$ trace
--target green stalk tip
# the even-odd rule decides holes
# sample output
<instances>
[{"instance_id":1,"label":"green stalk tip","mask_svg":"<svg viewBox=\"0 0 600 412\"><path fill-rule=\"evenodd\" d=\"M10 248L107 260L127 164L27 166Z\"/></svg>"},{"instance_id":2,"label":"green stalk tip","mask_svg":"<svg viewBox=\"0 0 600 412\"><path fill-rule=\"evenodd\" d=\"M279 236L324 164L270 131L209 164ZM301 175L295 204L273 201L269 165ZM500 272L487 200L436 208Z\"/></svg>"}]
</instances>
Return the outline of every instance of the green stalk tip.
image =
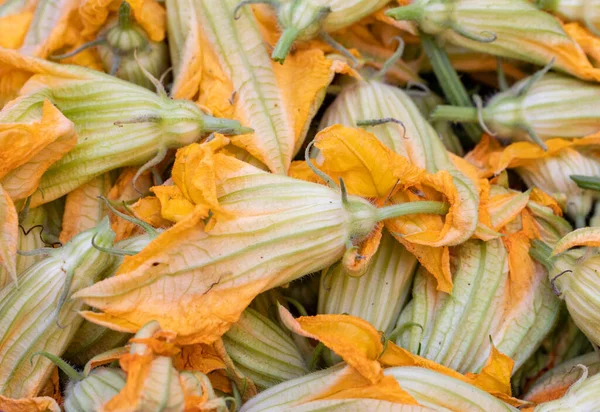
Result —
<instances>
[{"instance_id":1,"label":"green stalk tip","mask_svg":"<svg viewBox=\"0 0 600 412\"><path fill-rule=\"evenodd\" d=\"M402 20L419 21L423 18L425 10L420 4L413 3L413 4L408 5L387 10L385 13L386 15L395 19L396 20Z\"/></svg>"},{"instance_id":2,"label":"green stalk tip","mask_svg":"<svg viewBox=\"0 0 600 412\"><path fill-rule=\"evenodd\" d=\"M452 105L466 107L473 107L473 104L466 89L460 80L458 74L452 65L446 52L436 44L434 39L430 36L424 34L421 36L423 47L431 63L435 75L438 80L446 98ZM472 143L477 143L480 139L482 131L476 124L468 124L463 127ZM477 121L477 112L475 111L474 119L473 123Z\"/></svg>"},{"instance_id":3,"label":"green stalk tip","mask_svg":"<svg viewBox=\"0 0 600 412\"><path fill-rule=\"evenodd\" d=\"M432 121L436 121L440 120L445 121L459 122L470 123L478 123L478 116L477 109L472 107L463 107L447 105L438 105L430 115L429 119Z\"/></svg>"},{"instance_id":4,"label":"green stalk tip","mask_svg":"<svg viewBox=\"0 0 600 412\"><path fill-rule=\"evenodd\" d=\"M553 267L552 256L552 248L548 245L542 241L536 239L531 242L531 247L529 251L529 255L534 259L545 266L549 270Z\"/></svg>"},{"instance_id":5,"label":"green stalk tip","mask_svg":"<svg viewBox=\"0 0 600 412\"><path fill-rule=\"evenodd\" d=\"M239 135L251 133L254 131L252 128L246 127L241 125L238 121L229 119L213 117L214 116L204 115L203 118L203 133L211 133L215 132L220 133L226 135Z\"/></svg>"},{"instance_id":6,"label":"green stalk tip","mask_svg":"<svg viewBox=\"0 0 600 412\"><path fill-rule=\"evenodd\" d=\"M572 175L570 175L570 179L574 181L580 188L588 190L600 191L600 176Z\"/></svg>"},{"instance_id":7,"label":"green stalk tip","mask_svg":"<svg viewBox=\"0 0 600 412\"><path fill-rule=\"evenodd\" d=\"M55 365L61 369L70 379L77 382L82 380L83 376L78 372L70 365L62 359L55 355L48 352L43 351L39 351L32 354L29 361L33 362L33 357L39 355L43 356L49 360Z\"/></svg>"},{"instance_id":8,"label":"green stalk tip","mask_svg":"<svg viewBox=\"0 0 600 412\"><path fill-rule=\"evenodd\" d=\"M131 23L131 8L128 2L127 1L123 1L120 6L118 12L118 24L121 29L127 29L130 27Z\"/></svg>"},{"instance_id":9,"label":"green stalk tip","mask_svg":"<svg viewBox=\"0 0 600 412\"><path fill-rule=\"evenodd\" d=\"M431 214L444 215L448 213L449 208L449 204L443 202L431 201L417 201L415 202L409 202L381 208L377 209L376 216L377 221L382 221L387 219L394 218L410 214Z\"/></svg>"},{"instance_id":10,"label":"green stalk tip","mask_svg":"<svg viewBox=\"0 0 600 412\"><path fill-rule=\"evenodd\" d=\"M277 62L283 64L284 61L297 37L298 37L299 31L296 27L287 27L282 33L272 53L272 59Z\"/></svg>"}]
</instances>

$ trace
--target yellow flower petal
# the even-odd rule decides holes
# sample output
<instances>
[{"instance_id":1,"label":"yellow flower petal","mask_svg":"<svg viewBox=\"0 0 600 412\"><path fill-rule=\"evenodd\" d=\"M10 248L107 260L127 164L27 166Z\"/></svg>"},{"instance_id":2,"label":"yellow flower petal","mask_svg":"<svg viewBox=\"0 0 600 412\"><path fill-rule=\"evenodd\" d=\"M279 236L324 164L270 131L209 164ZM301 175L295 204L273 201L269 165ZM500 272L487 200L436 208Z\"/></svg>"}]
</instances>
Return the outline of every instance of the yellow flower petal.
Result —
<instances>
[{"instance_id":1,"label":"yellow flower petal","mask_svg":"<svg viewBox=\"0 0 600 412\"><path fill-rule=\"evenodd\" d=\"M512 359L498 351L495 346L492 345L491 353L485 366L479 374L468 373L464 376L471 380L471 384L492 394L499 393L505 394L510 396L512 392L510 381L514 363Z\"/></svg>"},{"instance_id":2,"label":"yellow flower petal","mask_svg":"<svg viewBox=\"0 0 600 412\"><path fill-rule=\"evenodd\" d=\"M339 378L334 382L312 396L302 400L301 404L318 400L349 399L373 399L384 400L404 405L418 405L418 403L414 398L401 388L397 381L391 376L383 376L380 380L375 383L368 380L355 369L351 367L347 367Z\"/></svg>"},{"instance_id":3,"label":"yellow flower petal","mask_svg":"<svg viewBox=\"0 0 600 412\"><path fill-rule=\"evenodd\" d=\"M161 41L165 38L166 21L164 8L158 3L153 0L130 0L129 2L134 17L136 21L147 33L151 40L156 41ZM79 12L83 24L82 36L93 37L106 22L111 12L116 12L121 4L121 0L83 0L79 6Z\"/></svg>"},{"instance_id":4,"label":"yellow flower petal","mask_svg":"<svg viewBox=\"0 0 600 412\"><path fill-rule=\"evenodd\" d=\"M146 222L155 227L165 228L171 226L172 222L162 217L162 208L161 201L156 197L146 197L139 200L131 207L136 217Z\"/></svg>"},{"instance_id":5,"label":"yellow flower petal","mask_svg":"<svg viewBox=\"0 0 600 412\"><path fill-rule=\"evenodd\" d=\"M40 120L29 123L0 123L0 182L15 201L25 198L33 193L37 187L44 172L55 162L61 158L77 144L77 138L73 123L49 102L45 99ZM1 120L3 112L0 112Z\"/></svg>"},{"instance_id":6,"label":"yellow flower petal","mask_svg":"<svg viewBox=\"0 0 600 412\"><path fill-rule=\"evenodd\" d=\"M110 189L106 198L115 202L129 202L140 198L140 192L145 193L149 191L152 185L152 174L150 170L142 174L137 180L134 188L133 180L139 168L131 167L123 169L114 184ZM109 215L111 222L111 227L116 235L115 242L131 237L137 234L142 234L143 230L133 223L125 220L113 213ZM162 227L169 224L165 221L155 225L151 223L154 227ZM123 207L117 208L122 212L127 212ZM158 211L157 213L160 217L160 206L158 206Z\"/></svg>"},{"instance_id":7,"label":"yellow flower petal","mask_svg":"<svg viewBox=\"0 0 600 412\"><path fill-rule=\"evenodd\" d=\"M162 218L174 222L178 222L184 219L194 211L195 205L186 198L180 188L176 186L154 186L151 190L156 196L160 202L160 211ZM208 208L204 208L203 215L208 216Z\"/></svg>"},{"instance_id":8,"label":"yellow flower petal","mask_svg":"<svg viewBox=\"0 0 600 412\"><path fill-rule=\"evenodd\" d=\"M89 182L81 186L68 194L65 205L65 211L63 217L62 229L59 238L60 242L64 244L74 236L79 233L95 226L109 213L105 203L98 197L106 196L111 186L111 179L109 174L105 174L95 178Z\"/></svg>"},{"instance_id":9,"label":"yellow flower petal","mask_svg":"<svg viewBox=\"0 0 600 412\"><path fill-rule=\"evenodd\" d=\"M16 259L17 255L18 233L18 216L14 205L10 197L6 192L0 184L0 290L11 281L17 282Z\"/></svg>"},{"instance_id":10,"label":"yellow flower petal","mask_svg":"<svg viewBox=\"0 0 600 412\"><path fill-rule=\"evenodd\" d=\"M377 360L383 350L380 334L371 324L364 320L350 315L328 315L304 316L295 319L284 307L279 305L279 313L283 323L293 332L309 338L315 339L321 342L341 357L371 383L378 383L383 377L382 368Z\"/></svg>"},{"instance_id":11,"label":"yellow flower petal","mask_svg":"<svg viewBox=\"0 0 600 412\"><path fill-rule=\"evenodd\" d=\"M0 17L0 32L4 34L0 38L0 47L12 49L18 49L23 43L33 17L33 11L23 11L18 13L6 16Z\"/></svg>"},{"instance_id":12,"label":"yellow flower petal","mask_svg":"<svg viewBox=\"0 0 600 412\"><path fill-rule=\"evenodd\" d=\"M559 254L573 247L580 246L600 247L600 227L588 227L584 228L578 229L564 236L555 246L552 252L552 256Z\"/></svg>"},{"instance_id":13,"label":"yellow flower petal","mask_svg":"<svg viewBox=\"0 0 600 412\"><path fill-rule=\"evenodd\" d=\"M310 122L325 95L325 90L336 72L346 68L325 57L323 51L314 49L299 50L282 65L272 62L255 19L251 12L243 8L239 20L232 20L232 12L237 3L233 1L223 1L216 7L204 0L197 3L199 21L189 21L201 27L199 52L190 50L198 45L186 46L185 56L202 56L202 76L194 76L182 69L181 77L190 78L190 82L176 77L177 93L192 96L191 76L199 81L199 104L218 116L237 119L254 129L253 133L232 138L233 144L247 151L277 173L287 173L292 158L303 142ZM224 28L218 22L229 19L233 23L217 33L213 27ZM297 87L297 81L301 77L304 87Z\"/></svg>"},{"instance_id":14,"label":"yellow flower petal","mask_svg":"<svg viewBox=\"0 0 600 412\"><path fill-rule=\"evenodd\" d=\"M50 397L40 397L16 399L7 398L0 395L0 409L4 412L60 412L61 409L54 399Z\"/></svg>"}]
</instances>

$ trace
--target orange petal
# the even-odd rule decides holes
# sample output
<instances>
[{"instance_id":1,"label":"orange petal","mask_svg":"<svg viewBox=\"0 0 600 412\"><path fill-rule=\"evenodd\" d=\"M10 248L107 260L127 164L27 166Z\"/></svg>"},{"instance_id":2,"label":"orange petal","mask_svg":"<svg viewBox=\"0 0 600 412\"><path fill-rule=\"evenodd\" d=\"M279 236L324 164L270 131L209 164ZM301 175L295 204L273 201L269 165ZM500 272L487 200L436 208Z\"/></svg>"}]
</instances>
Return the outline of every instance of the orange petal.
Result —
<instances>
[{"instance_id":1,"label":"orange petal","mask_svg":"<svg viewBox=\"0 0 600 412\"><path fill-rule=\"evenodd\" d=\"M0 18L0 32L4 34L0 38L0 47L12 49L18 49L22 44L29 29L30 24L33 18L33 11L22 11L17 13L1 17Z\"/></svg>"},{"instance_id":2,"label":"orange petal","mask_svg":"<svg viewBox=\"0 0 600 412\"><path fill-rule=\"evenodd\" d=\"M217 198L217 173L215 169L214 153L229 143L228 139L219 134L216 138L204 144L192 144L178 150L172 172L172 177L174 182L189 201L196 205L203 205L215 212L221 211Z\"/></svg>"},{"instance_id":3,"label":"orange petal","mask_svg":"<svg viewBox=\"0 0 600 412\"><path fill-rule=\"evenodd\" d=\"M473 385L490 393L501 393L510 396L512 392L510 380L514 364L512 359L498 351L494 345L492 345L490 357L479 374L469 373L465 375L470 380Z\"/></svg>"},{"instance_id":4,"label":"orange petal","mask_svg":"<svg viewBox=\"0 0 600 412\"><path fill-rule=\"evenodd\" d=\"M401 187L410 186L420 183L426 174L423 170L413 165L405 158L390 150L373 135L362 129L345 127L340 125L333 125L319 132L315 138L315 146L321 151L317 162L319 167L336 181L343 179L349 193L364 197L387 198L398 185Z\"/></svg>"},{"instance_id":5,"label":"orange petal","mask_svg":"<svg viewBox=\"0 0 600 412\"><path fill-rule=\"evenodd\" d=\"M7 398L0 395L0 410L3 412L60 412L61 409L54 399L50 397L40 397L16 399Z\"/></svg>"},{"instance_id":6,"label":"orange petal","mask_svg":"<svg viewBox=\"0 0 600 412\"><path fill-rule=\"evenodd\" d=\"M418 403L414 398L401 388L397 381L391 376L383 376L380 380L375 383L371 382L355 369L349 366L344 370L342 375L334 382L312 396L302 401L302 404L312 401L330 399L375 399L384 400L405 405L418 405Z\"/></svg>"},{"instance_id":7,"label":"orange petal","mask_svg":"<svg viewBox=\"0 0 600 412\"><path fill-rule=\"evenodd\" d=\"M17 282L16 259L17 255L18 233L19 228L18 215L12 200L0 184L0 290L11 281Z\"/></svg>"},{"instance_id":8,"label":"orange petal","mask_svg":"<svg viewBox=\"0 0 600 412\"><path fill-rule=\"evenodd\" d=\"M60 242L64 244L70 240L73 236L97 225L108 212L105 202L98 198L101 196L106 196L111 186L111 179L108 173L97 177L74 190L67 195L61 233L59 237Z\"/></svg>"},{"instance_id":9,"label":"orange petal","mask_svg":"<svg viewBox=\"0 0 600 412\"><path fill-rule=\"evenodd\" d=\"M162 218L174 222L179 222L194 211L195 205L186 198L179 187L175 186L154 186L151 190L160 202L160 211ZM208 215L209 208L204 208L204 216Z\"/></svg>"},{"instance_id":10,"label":"orange petal","mask_svg":"<svg viewBox=\"0 0 600 412\"><path fill-rule=\"evenodd\" d=\"M171 226L172 222L163 218L161 211L161 203L159 199L155 197L146 197L137 201L132 207L135 217L144 221L155 227L165 228Z\"/></svg>"},{"instance_id":11,"label":"orange petal","mask_svg":"<svg viewBox=\"0 0 600 412\"><path fill-rule=\"evenodd\" d=\"M563 28L568 35L580 46L587 55L597 62L600 61L600 38L594 35L577 23L573 22L567 24L563 24Z\"/></svg>"},{"instance_id":12,"label":"orange petal","mask_svg":"<svg viewBox=\"0 0 600 412\"><path fill-rule=\"evenodd\" d=\"M165 10L161 5L153 0L130 0L129 2L134 17L136 21L147 33L150 39L154 41L161 41L165 38L166 22ZM79 13L83 26L82 35L88 37L93 37L107 21L111 12L116 12L121 4L121 0L84 0L79 7Z\"/></svg>"},{"instance_id":13,"label":"orange petal","mask_svg":"<svg viewBox=\"0 0 600 412\"><path fill-rule=\"evenodd\" d=\"M552 256L559 254L573 247L580 246L600 247L600 227L588 227L584 228L578 229L564 236L555 246L552 252Z\"/></svg>"},{"instance_id":14,"label":"orange petal","mask_svg":"<svg viewBox=\"0 0 600 412\"><path fill-rule=\"evenodd\" d=\"M563 212L560 206L553 197L543 191L539 189L534 187L531 191L530 196L530 200L537 203L551 208L554 214L560 217L563 216Z\"/></svg>"},{"instance_id":15,"label":"orange petal","mask_svg":"<svg viewBox=\"0 0 600 412\"><path fill-rule=\"evenodd\" d=\"M117 202L129 202L140 198L140 192L145 193L149 191L152 184L152 174L150 170L142 174L137 180L134 188L133 180L139 168L131 167L123 169L114 184L110 189L107 195L107 199ZM133 223L125 220L113 213L110 214L111 228L116 234L115 242L143 233L143 230ZM154 227L163 227L163 224L168 226L168 222L162 222ZM126 212L125 208L121 207L116 207L122 212ZM158 215L160 215L160 208L158 205Z\"/></svg>"},{"instance_id":16,"label":"orange petal","mask_svg":"<svg viewBox=\"0 0 600 412\"><path fill-rule=\"evenodd\" d=\"M362 376L372 383L376 383L381 380L383 376L381 367L377 360L383 349L379 332L365 320L349 315L328 315L304 316L295 319L281 304L279 310L280 317L286 326L295 333L310 338L318 340L340 356L351 366L355 368Z\"/></svg>"},{"instance_id":17,"label":"orange petal","mask_svg":"<svg viewBox=\"0 0 600 412\"><path fill-rule=\"evenodd\" d=\"M15 201L30 196L36 189L43 174L52 164L60 159L77 144L77 137L73 123L61 114L62 113L47 100L45 99L40 122L24 123L0 123L0 182Z\"/></svg>"}]
</instances>

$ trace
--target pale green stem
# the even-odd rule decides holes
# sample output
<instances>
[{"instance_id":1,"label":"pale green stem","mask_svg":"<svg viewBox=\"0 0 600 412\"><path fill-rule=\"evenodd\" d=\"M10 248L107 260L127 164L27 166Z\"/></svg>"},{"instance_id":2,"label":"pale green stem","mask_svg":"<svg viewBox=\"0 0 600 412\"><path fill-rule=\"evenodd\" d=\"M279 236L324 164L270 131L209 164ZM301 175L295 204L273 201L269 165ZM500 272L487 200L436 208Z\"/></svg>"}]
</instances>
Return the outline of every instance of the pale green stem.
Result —
<instances>
[{"instance_id":1,"label":"pale green stem","mask_svg":"<svg viewBox=\"0 0 600 412\"><path fill-rule=\"evenodd\" d=\"M284 61L297 37L298 37L299 31L296 27L289 27L284 30L275 47L272 53L272 59L277 62L283 64Z\"/></svg>"},{"instance_id":2,"label":"pale green stem","mask_svg":"<svg viewBox=\"0 0 600 412\"><path fill-rule=\"evenodd\" d=\"M444 93L448 101L453 105L457 106L472 107L472 102L456 71L452 65L445 51L436 44L434 39L430 36L422 34L421 38L424 49L431 63L433 70ZM468 136L473 143L477 143L480 139L482 131L476 124L466 124L464 128ZM477 114L475 110L475 119L477 121Z\"/></svg>"},{"instance_id":3,"label":"pale green stem","mask_svg":"<svg viewBox=\"0 0 600 412\"><path fill-rule=\"evenodd\" d=\"M401 20L420 21L424 16L425 11L422 5L413 3L408 5L391 9L385 12L386 15L393 18L397 20Z\"/></svg>"},{"instance_id":4,"label":"pale green stem","mask_svg":"<svg viewBox=\"0 0 600 412\"><path fill-rule=\"evenodd\" d=\"M449 209L449 205L447 203L434 201L419 201L415 202L409 202L385 207L377 209L376 218L379 221L411 214L432 214L443 215L447 213Z\"/></svg>"},{"instance_id":5,"label":"pale green stem","mask_svg":"<svg viewBox=\"0 0 600 412\"><path fill-rule=\"evenodd\" d=\"M478 121L478 114L476 108L468 107L462 107L446 105L438 105L430 115L429 118L432 121L437 121L439 120L456 122L477 123Z\"/></svg>"},{"instance_id":6,"label":"pale green stem","mask_svg":"<svg viewBox=\"0 0 600 412\"><path fill-rule=\"evenodd\" d=\"M81 381L84 377L78 372L69 364L59 357L53 354L43 351L32 353L31 358L37 355L44 356L61 369L71 380L76 381Z\"/></svg>"}]
</instances>

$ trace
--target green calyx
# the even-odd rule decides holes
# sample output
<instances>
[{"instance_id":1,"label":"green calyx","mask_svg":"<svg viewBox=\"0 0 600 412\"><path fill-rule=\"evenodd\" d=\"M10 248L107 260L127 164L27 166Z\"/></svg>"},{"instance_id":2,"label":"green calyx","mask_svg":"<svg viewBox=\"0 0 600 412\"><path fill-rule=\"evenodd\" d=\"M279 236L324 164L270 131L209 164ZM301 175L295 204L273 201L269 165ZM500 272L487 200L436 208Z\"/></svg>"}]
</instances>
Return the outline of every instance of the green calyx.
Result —
<instances>
[{"instance_id":1,"label":"green calyx","mask_svg":"<svg viewBox=\"0 0 600 412\"><path fill-rule=\"evenodd\" d=\"M76 382L80 381L85 377L78 372L70 365L62 359L55 355L48 352L43 351L39 351L32 354L30 360L32 363L34 357L39 355L44 357L48 359L55 365L61 369L71 380Z\"/></svg>"},{"instance_id":2,"label":"green calyx","mask_svg":"<svg viewBox=\"0 0 600 412\"><path fill-rule=\"evenodd\" d=\"M560 1L561 0L536 0L535 3L536 7L537 7L543 10L552 12L556 11L559 5Z\"/></svg>"},{"instance_id":3,"label":"green calyx","mask_svg":"<svg viewBox=\"0 0 600 412\"><path fill-rule=\"evenodd\" d=\"M293 44L296 40L299 34L299 30L294 27L288 27L283 31L281 36L278 41L272 53L272 59L277 62L283 64Z\"/></svg>"},{"instance_id":4,"label":"green calyx","mask_svg":"<svg viewBox=\"0 0 600 412\"><path fill-rule=\"evenodd\" d=\"M570 179L574 181L580 188L587 190L600 191L600 177L596 176L572 175L570 175Z\"/></svg>"},{"instance_id":5,"label":"green calyx","mask_svg":"<svg viewBox=\"0 0 600 412\"><path fill-rule=\"evenodd\" d=\"M406 20L420 22L423 18L425 13L425 9L421 4L417 3L413 3L408 5L387 10L385 13L386 15L395 19L396 20Z\"/></svg>"}]
</instances>

